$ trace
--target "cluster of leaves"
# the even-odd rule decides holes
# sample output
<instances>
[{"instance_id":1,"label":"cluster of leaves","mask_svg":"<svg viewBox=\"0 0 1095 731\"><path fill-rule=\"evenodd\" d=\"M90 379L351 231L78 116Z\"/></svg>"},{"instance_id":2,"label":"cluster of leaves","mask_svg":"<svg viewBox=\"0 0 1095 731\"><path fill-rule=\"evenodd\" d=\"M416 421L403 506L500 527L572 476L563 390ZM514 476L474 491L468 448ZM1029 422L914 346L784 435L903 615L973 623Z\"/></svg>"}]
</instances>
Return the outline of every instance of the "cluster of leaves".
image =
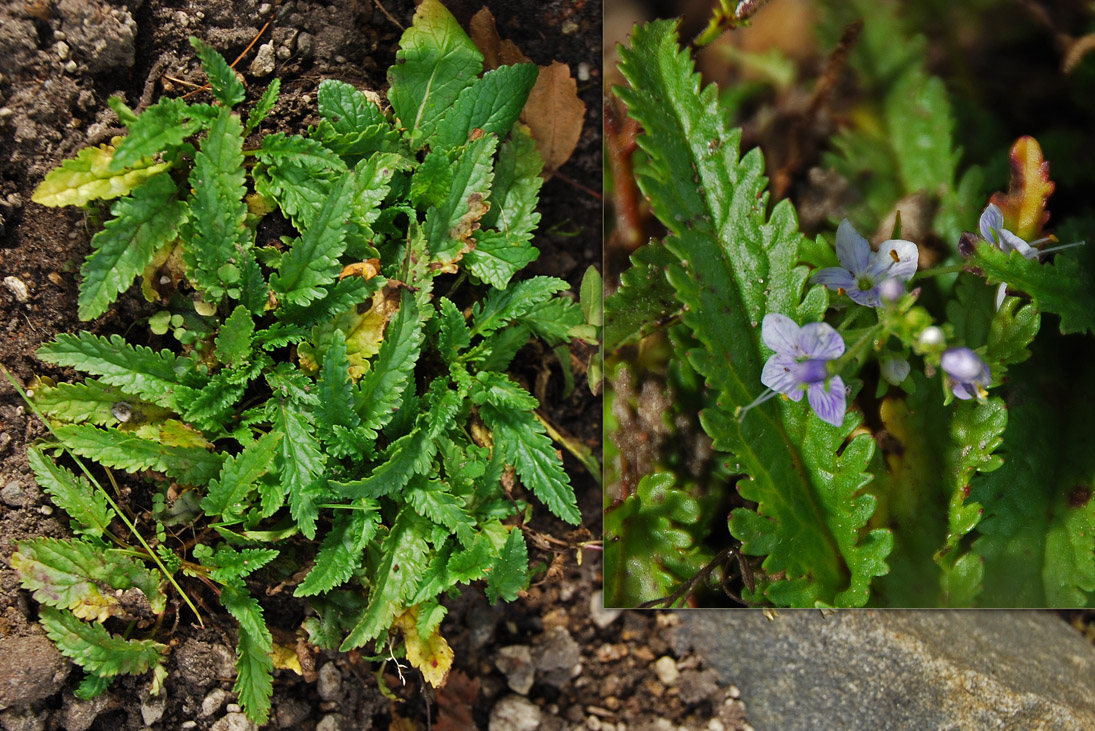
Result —
<instances>
[{"instance_id":1,"label":"cluster of leaves","mask_svg":"<svg viewBox=\"0 0 1095 731\"><path fill-rule=\"evenodd\" d=\"M402 651L434 686L443 682L453 656L439 630L443 595L461 585L484 580L490 601L513 600L529 580L530 562L520 524L532 507L511 490L515 475L557 517L573 525L581 520L567 474L536 412L538 401L505 372L521 346L535 336L554 346L596 335L559 278L513 276L539 254L532 244L542 164L527 129L515 123L537 74L532 64L504 65L483 74L482 55L439 1L421 3L389 73L391 110L345 82L323 81L317 94L321 121L305 135L273 132L252 146L246 142L277 102L278 82L273 82L243 120L236 110L246 92L222 56L194 39L216 104L165 98L138 114L111 100L129 133L107 145L85 149L48 176L34 196L40 204L84 206L116 197L82 270L78 312L83 319L98 317L141 275L146 296L166 306L149 324L155 334L174 326L179 345L173 352L86 332L60 335L38 351L41 360L87 373L82 383L38 383L32 402L47 417L54 440L29 450L37 481L70 517L75 540L37 539L21 543L12 563L43 606L42 621L62 652L85 668L84 696L101 691L116 674L160 670L164 649L147 629L165 609L164 578L176 587L179 573L218 587L220 603L239 623L237 695L251 720L267 720L276 646L245 577L260 569L287 578L301 565L313 562L294 590L316 610L305 626L314 645L348 650L375 643ZM145 540L129 513L97 485L103 467L151 479L158 536ZM134 619L146 640L112 635L102 623L112 618ZM170 541L164 526L189 529L204 538L194 546ZM74 456L88 480L46 455L50 450ZM289 230L277 213L290 223L295 233L264 244L265 230ZM129 546L116 521L124 522L140 545ZM433 294L437 281L448 282L445 296Z\"/></svg>"},{"instance_id":2,"label":"cluster of leaves","mask_svg":"<svg viewBox=\"0 0 1095 731\"><path fill-rule=\"evenodd\" d=\"M802 237L788 200L769 209L761 153L755 149L739 157L740 136L713 86L703 88L688 53L678 47L675 22L658 21L635 29L619 65L628 85L616 91L643 130L637 141L646 158L636 165L636 181L669 235L637 252L618 292L605 303L609 347L619 348L646 336L669 316L680 313L670 332L675 357L687 360L711 398L700 415L701 424L738 478L728 529L745 556L763 557L745 582L743 601L788 606L952 606L1090 602L1095 586L1095 501L1090 501L1095 465L1086 458L1077 469L1058 469L1048 435L1027 455L1036 426L1012 424L1019 415L1040 419L1046 406L1026 406L1034 389L1060 400L1064 386L1050 378L955 404L947 379L936 376L946 346L969 348L988 366L995 387L1032 372L1025 361L1046 312L1060 316L1061 333L1095 332L1090 276L1070 251L1051 262L1010 252L968 233L985 203L974 172L958 180L952 116L943 84L926 76L916 53L897 59L886 73L904 92L884 95L888 126L872 128L883 144L868 144L862 130L838 134L831 162L850 176L858 169L895 184L869 196L855 215L876 225L911 193L936 197L930 229L950 245L945 275L874 309L807 283L812 271L838 263L829 242ZM608 601L623 607L665 596L690 561L694 573L709 516L702 515L686 476L653 472L606 506L606 565ZM831 320L851 345L836 365L854 399L867 383L879 385L873 398L860 398L837 427L825 422L802 402L779 399L756 405L767 348L760 324L768 313L780 313L801 324ZM1012 148L1012 190L993 197L1009 230L1029 242L1041 234L1051 182L1036 142L1024 137ZM900 377L896 389L878 377L873 364L886 358L922 358L926 372ZM866 46L893 60L893 36L867 26ZM1020 596L1002 589L1016 572L1036 583ZM1042 509L1048 517L1034 530L1021 521L1021 509ZM856 327L861 315L876 311L878 324ZM1060 477L1048 491L1033 475ZM998 301L996 284L1003 282L1009 295ZM1067 546L1070 561L1052 554ZM1018 490L1010 485L1019 478L1031 481Z\"/></svg>"}]
</instances>

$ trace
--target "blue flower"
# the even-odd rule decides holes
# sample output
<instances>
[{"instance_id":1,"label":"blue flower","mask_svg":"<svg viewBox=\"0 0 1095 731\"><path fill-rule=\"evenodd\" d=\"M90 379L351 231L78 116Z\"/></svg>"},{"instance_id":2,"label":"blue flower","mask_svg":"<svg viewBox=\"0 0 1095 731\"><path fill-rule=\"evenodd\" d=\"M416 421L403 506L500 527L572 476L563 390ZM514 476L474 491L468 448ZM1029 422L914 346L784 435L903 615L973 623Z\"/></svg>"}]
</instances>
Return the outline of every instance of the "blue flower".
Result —
<instances>
[{"instance_id":1,"label":"blue flower","mask_svg":"<svg viewBox=\"0 0 1095 731\"><path fill-rule=\"evenodd\" d=\"M991 202L984 210L979 219L979 228L982 236L988 241L1006 253L1013 251L1019 251L1026 259L1031 260L1038 256L1040 252L1017 235L1004 227L1003 215L1001 209Z\"/></svg>"},{"instance_id":2,"label":"blue flower","mask_svg":"<svg viewBox=\"0 0 1095 731\"><path fill-rule=\"evenodd\" d=\"M979 356L968 348L960 347L947 349L941 356L941 366L947 375L947 383L956 397L963 400L976 399L980 401L984 399L988 387L991 383L991 374L989 368Z\"/></svg>"},{"instance_id":3,"label":"blue flower","mask_svg":"<svg viewBox=\"0 0 1095 731\"><path fill-rule=\"evenodd\" d=\"M879 290L880 284L889 278L904 282L908 280L916 273L918 261L918 248L913 242L892 239L881 243L878 252L872 252L868 241L857 232L848 220L844 219L839 225L836 235L836 253L841 266L823 268L813 275L811 282L821 284L840 293L845 293L858 304L873 307L882 306Z\"/></svg>"},{"instance_id":4,"label":"blue flower","mask_svg":"<svg viewBox=\"0 0 1095 731\"><path fill-rule=\"evenodd\" d=\"M844 354L845 346L842 336L826 323L813 323L800 327L790 318L781 314L769 313L762 322L762 340L775 353L769 357L762 370L761 382L771 390L743 409L748 409L777 394L782 394L797 402L806 394L811 407L822 420L834 426L842 426L846 408L846 387L839 376L831 376L828 370L828 362Z\"/></svg>"}]
</instances>

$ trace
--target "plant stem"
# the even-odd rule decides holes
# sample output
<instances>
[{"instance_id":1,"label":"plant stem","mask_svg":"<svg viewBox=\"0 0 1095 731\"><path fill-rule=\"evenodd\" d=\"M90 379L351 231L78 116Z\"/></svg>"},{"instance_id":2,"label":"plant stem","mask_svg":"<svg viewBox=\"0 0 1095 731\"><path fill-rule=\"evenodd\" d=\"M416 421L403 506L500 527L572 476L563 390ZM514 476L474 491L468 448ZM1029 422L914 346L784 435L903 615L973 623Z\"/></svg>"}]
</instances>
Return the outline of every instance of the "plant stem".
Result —
<instances>
[{"instance_id":1,"label":"plant stem","mask_svg":"<svg viewBox=\"0 0 1095 731\"><path fill-rule=\"evenodd\" d=\"M947 274L957 273L963 271L965 263L937 267L919 272L918 271L911 280L919 280Z\"/></svg>"}]
</instances>

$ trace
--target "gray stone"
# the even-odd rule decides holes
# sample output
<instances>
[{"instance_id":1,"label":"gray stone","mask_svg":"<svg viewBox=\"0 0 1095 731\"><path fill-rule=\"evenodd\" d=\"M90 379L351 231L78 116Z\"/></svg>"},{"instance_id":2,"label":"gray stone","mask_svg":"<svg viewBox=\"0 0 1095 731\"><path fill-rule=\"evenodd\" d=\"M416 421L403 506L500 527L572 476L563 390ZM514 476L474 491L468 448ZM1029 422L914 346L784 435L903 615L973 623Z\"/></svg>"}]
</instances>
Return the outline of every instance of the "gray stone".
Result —
<instances>
[{"instance_id":1,"label":"gray stone","mask_svg":"<svg viewBox=\"0 0 1095 731\"><path fill-rule=\"evenodd\" d=\"M13 480L6 483L4 487L0 490L0 501L12 508L20 508L24 506L25 502L25 495L21 485L16 481Z\"/></svg>"},{"instance_id":2,"label":"gray stone","mask_svg":"<svg viewBox=\"0 0 1095 731\"><path fill-rule=\"evenodd\" d=\"M0 684L0 708L15 706L29 706L58 692L62 687L72 667L71 663L63 657L44 633L20 636L0 637L0 678L4 679Z\"/></svg>"},{"instance_id":3,"label":"gray stone","mask_svg":"<svg viewBox=\"0 0 1095 731\"><path fill-rule=\"evenodd\" d=\"M257 725L252 722L242 713L229 713L212 725L210 731L258 731Z\"/></svg>"},{"instance_id":4,"label":"gray stone","mask_svg":"<svg viewBox=\"0 0 1095 731\"><path fill-rule=\"evenodd\" d=\"M167 691L162 688L158 696L151 696L146 693L142 693L142 699L140 705L140 711L143 722L147 726L157 723L163 716L165 712L167 703Z\"/></svg>"},{"instance_id":5,"label":"gray stone","mask_svg":"<svg viewBox=\"0 0 1095 731\"><path fill-rule=\"evenodd\" d=\"M596 590L590 594L589 604L591 619L596 626L603 629L612 624L622 613L621 609L604 608L603 590Z\"/></svg>"},{"instance_id":6,"label":"gray stone","mask_svg":"<svg viewBox=\"0 0 1095 731\"><path fill-rule=\"evenodd\" d=\"M59 718L59 725L66 731L86 731L91 728L98 716L119 706L117 699L111 693L105 693L90 700L82 700L68 694L64 695L64 706Z\"/></svg>"},{"instance_id":7,"label":"gray stone","mask_svg":"<svg viewBox=\"0 0 1095 731\"><path fill-rule=\"evenodd\" d=\"M73 55L78 57L92 74L116 68L129 68L134 64L135 42L137 26L130 12L124 9L112 11L108 4L90 0L59 0L56 9Z\"/></svg>"},{"instance_id":8,"label":"gray stone","mask_svg":"<svg viewBox=\"0 0 1095 731\"><path fill-rule=\"evenodd\" d=\"M180 676L193 688L201 690L207 688L219 679L231 679L236 675L234 654L224 645L210 643L190 638L175 651L174 657Z\"/></svg>"},{"instance_id":9,"label":"gray stone","mask_svg":"<svg viewBox=\"0 0 1095 731\"><path fill-rule=\"evenodd\" d=\"M321 667L318 674L317 685L317 691L320 697L325 701L333 701L338 699L341 694L342 676L341 672L335 663L329 662Z\"/></svg>"},{"instance_id":10,"label":"gray stone","mask_svg":"<svg viewBox=\"0 0 1095 731\"><path fill-rule=\"evenodd\" d=\"M535 676L535 669L530 648L524 645L506 646L499 650L495 659L495 663L499 670L506 676L508 684L511 690L522 695L527 695L533 684Z\"/></svg>"},{"instance_id":11,"label":"gray stone","mask_svg":"<svg viewBox=\"0 0 1095 731\"><path fill-rule=\"evenodd\" d=\"M824 728L859 729L1017 729L1022 728L1095 729L1095 700L1090 680L1095 677L1095 649L1061 619L1048 612L1000 611L841 611L826 615L811 611L782 611L772 621L759 611L684 611L676 637L681 647L691 644L709 667L717 669L724 683L735 682L748 702L750 722L759 729L774 728L790 731Z\"/></svg>"},{"instance_id":12,"label":"gray stone","mask_svg":"<svg viewBox=\"0 0 1095 731\"><path fill-rule=\"evenodd\" d=\"M25 283L17 277L9 275L3 278L3 285L8 289L18 302L23 303L29 300L29 296L28 289Z\"/></svg>"},{"instance_id":13,"label":"gray stone","mask_svg":"<svg viewBox=\"0 0 1095 731\"><path fill-rule=\"evenodd\" d=\"M343 716L340 714L331 714L323 717L316 726L316 731L341 731L342 727Z\"/></svg>"},{"instance_id":14,"label":"gray stone","mask_svg":"<svg viewBox=\"0 0 1095 731\"><path fill-rule=\"evenodd\" d=\"M275 55L274 44L271 42L259 46L255 57L250 64L249 69L251 75L258 78L263 78L273 73L275 66Z\"/></svg>"},{"instance_id":15,"label":"gray stone","mask_svg":"<svg viewBox=\"0 0 1095 731\"><path fill-rule=\"evenodd\" d=\"M199 717L208 717L218 712L224 706L229 694L224 690L218 687L214 689L203 699L201 709L199 713Z\"/></svg>"},{"instance_id":16,"label":"gray stone","mask_svg":"<svg viewBox=\"0 0 1095 731\"><path fill-rule=\"evenodd\" d=\"M310 712L310 708L308 704L301 700L296 698L285 698L277 702L273 716L273 720L277 727L283 729L296 727L308 717Z\"/></svg>"},{"instance_id":17,"label":"gray stone","mask_svg":"<svg viewBox=\"0 0 1095 731\"><path fill-rule=\"evenodd\" d=\"M491 711L489 722L489 731L534 731L539 728L542 717L541 709L523 696L510 694L504 697L497 702Z\"/></svg>"},{"instance_id":18,"label":"gray stone","mask_svg":"<svg viewBox=\"0 0 1095 731\"><path fill-rule=\"evenodd\" d=\"M45 731L49 712L35 713L33 709L20 707L8 709L0 712L0 725L6 731Z\"/></svg>"},{"instance_id":19,"label":"gray stone","mask_svg":"<svg viewBox=\"0 0 1095 731\"><path fill-rule=\"evenodd\" d=\"M577 666L581 660L580 647L563 626L553 626L536 639L533 654L534 663L542 682L561 688L569 684Z\"/></svg>"}]
</instances>

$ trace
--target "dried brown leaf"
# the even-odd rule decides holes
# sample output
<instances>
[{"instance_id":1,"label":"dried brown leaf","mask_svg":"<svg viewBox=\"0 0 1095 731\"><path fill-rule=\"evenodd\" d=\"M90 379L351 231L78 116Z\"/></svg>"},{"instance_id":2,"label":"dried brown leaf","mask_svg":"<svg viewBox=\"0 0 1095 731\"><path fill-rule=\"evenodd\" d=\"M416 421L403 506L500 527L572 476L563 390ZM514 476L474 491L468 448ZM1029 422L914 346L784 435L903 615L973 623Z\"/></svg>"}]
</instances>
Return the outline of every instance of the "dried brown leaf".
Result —
<instances>
[{"instance_id":1,"label":"dried brown leaf","mask_svg":"<svg viewBox=\"0 0 1095 731\"><path fill-rule=\"evenodd\" d=\"M469 24L469 35L475 45L484 54L484 66L487 71L501 66L532 62L529 58L523 54L515 43L509 40L502 40L498 33L494 16L487 7L483 7L472 18Z\"/></svg>"},{"instance_id":2,"label":"dried brown leaf","mask_svg":"<svg viewBox=\"0 0 1095 731\"><path fill-rule=\"evenodd\" d=\"M586 107L577 94L577 85L567 65L557 61L546 67L541 66L537 80L529 96L520 118L529 127L537 148L548 170L556 170L569 159L577 145L583 126Z\"/></svg>"}]
</instances>

